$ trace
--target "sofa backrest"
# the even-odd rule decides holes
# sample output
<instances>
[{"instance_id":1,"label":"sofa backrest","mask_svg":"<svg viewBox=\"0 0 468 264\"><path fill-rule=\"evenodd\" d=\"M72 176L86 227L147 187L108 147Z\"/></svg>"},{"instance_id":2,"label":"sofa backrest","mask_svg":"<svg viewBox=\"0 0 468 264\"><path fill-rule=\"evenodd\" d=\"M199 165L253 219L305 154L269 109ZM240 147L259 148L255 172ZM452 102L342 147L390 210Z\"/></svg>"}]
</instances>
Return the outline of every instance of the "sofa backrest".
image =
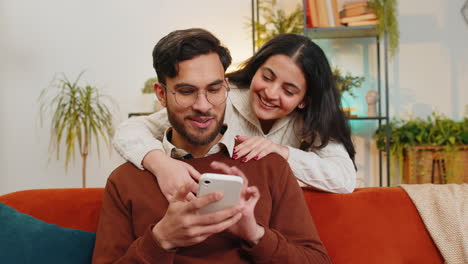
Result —
<instances>
[{"instance_id":1,"label":"sofa backrest","mask_svg":"<svg viewBox=\"0 0 468 264\"><path fill-rule=\"evenodd\" d=\"M304 196L321 238L328 251L333 263L426 263L443 263L443 259L427 231L415 207L404 190L399 187L393 187L387 188L377 187L356 189L352 194L331 194L304 189ZM96 232L103 193L103 188L90 188L86 189L44 189L21 191L0 196L0 201L22 212L33 216L44 221L64 227Z\"/></svg>"},{"instance_id":2,"label":"sofa backrest","mask_svg":"<svg viewBox=\"0 0 468 264\"><path fill-rule=\"evenodd\" d=\"M423 222L410 198L401 187L374 187L372 188L359 188L350 194L335 194L319 192L304 189L304 195L322 240L328 251L333 263L396 263L444 263L443 259L425 227Z\"/></svg>"}]
</instances>

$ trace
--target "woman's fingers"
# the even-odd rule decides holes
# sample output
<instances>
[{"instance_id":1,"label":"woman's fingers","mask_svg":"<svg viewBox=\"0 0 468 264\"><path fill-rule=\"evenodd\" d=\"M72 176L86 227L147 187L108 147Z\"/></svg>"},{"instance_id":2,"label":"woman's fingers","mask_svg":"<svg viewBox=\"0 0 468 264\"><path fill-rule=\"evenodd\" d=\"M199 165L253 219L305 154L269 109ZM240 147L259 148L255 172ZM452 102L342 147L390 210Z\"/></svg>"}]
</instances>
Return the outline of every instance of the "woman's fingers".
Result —
<instances>
[{"instance_id":1,"label":"woman's fingers","mask_svg":"<svg viewBox=\"0 0 468 264\"><path fill-rule=\"evenodd\" d=\"M234 155L238 155L234 158L237 159L245 156L262 144L263 138L257 137L252 137L245 140L234 148Z\"/></svg>"},{"instance_id":2,"label":"woman's fingers","mask_svg":"<svg viewBox=\"0 0 468 264\"><path fill-rule=\"evenodd\" d=\"M242 162L247 162L251 160L258 160L271 153L275 151L276 144L269 140L265 138L259 137L253 137L247 138L249 137L237 136L243 138L243 142L236 146L233 157L235 159L241 159Z\"/></svg>"},{"instance_id":3,"label":"woman's fingers","mask_svg":"<svg viewBox=\"0 0 468 264\"><path fill-rule=\"evenodd\" d=\"M194 180L198 181L200 179L201 175L197 170L190 165L184 162L185 166L186 167L189 174Z\"/></svg>"},{"instance_id":4,"label":"woman's fingers","mask_svg":"<svg viewBox=\"0 0 468 264\"><path fill-rule=\"evenodd\" d=\"M239 142L244 142L244 141L249 139L250 138L252 137L243 136L239 135L237 135L236 138Z\"/></svg>"}]
</instances>

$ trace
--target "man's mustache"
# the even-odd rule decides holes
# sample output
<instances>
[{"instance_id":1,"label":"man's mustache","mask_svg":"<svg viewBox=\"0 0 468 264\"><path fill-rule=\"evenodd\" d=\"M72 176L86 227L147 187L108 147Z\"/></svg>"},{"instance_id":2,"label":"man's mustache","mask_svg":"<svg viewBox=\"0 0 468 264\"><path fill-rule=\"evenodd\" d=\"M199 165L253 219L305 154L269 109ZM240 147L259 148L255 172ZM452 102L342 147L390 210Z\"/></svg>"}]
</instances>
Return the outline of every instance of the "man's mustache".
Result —
<instances>
[{"instance_id":1,"label":"man's mustache","mask_svg":"<svg viewBox=\"0 0 468 264\"><path fill-rule=\"evenodd\" d=\"M216 116L211 113L207 112L205 113L198 111L194 111L194 112L187 116L185 117L191 119L201 117L208 117L215 118Z\"/></svg>"}]
</instances>

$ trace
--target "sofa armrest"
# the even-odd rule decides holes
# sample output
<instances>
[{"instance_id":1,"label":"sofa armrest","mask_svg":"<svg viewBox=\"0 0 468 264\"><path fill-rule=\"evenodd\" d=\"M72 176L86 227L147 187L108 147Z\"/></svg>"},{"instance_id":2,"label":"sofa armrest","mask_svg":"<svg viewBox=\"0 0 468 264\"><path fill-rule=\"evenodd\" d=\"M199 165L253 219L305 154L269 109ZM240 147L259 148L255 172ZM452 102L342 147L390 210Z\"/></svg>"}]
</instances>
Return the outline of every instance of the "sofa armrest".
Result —
<instances>
[{"instance_id":1,"label":"sofa armrest","mask_svg":"<svg viewBox=\"0 0 468 264\"><path fill-rule=\"evenodd\" d=\"M15 192L0 196L0 202L10 206L21 212L32 216L49 223L56 224L62 227L78 229L92 232L96 232L103 194L104 188L71 188L67 189L35 189Z\"/></svg>"}]
</instances>

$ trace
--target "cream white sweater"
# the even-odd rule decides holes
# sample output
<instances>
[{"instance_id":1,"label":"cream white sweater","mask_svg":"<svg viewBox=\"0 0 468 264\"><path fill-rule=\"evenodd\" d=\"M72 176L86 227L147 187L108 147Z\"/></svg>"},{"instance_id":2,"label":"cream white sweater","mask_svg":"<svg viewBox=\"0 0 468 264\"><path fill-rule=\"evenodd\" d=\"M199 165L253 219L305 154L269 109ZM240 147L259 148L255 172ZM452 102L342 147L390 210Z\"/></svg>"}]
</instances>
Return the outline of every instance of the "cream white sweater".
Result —
<instances>
[{"instance_id":1,"label":"cream white sweater","mask_svg":"<svg viewBox=\"0 0 468 264\"><path fill-rule=\"evenodd\" d=\"M288 162L297 179L302 186L310 186L325 191L337 193L349 193L353 191L356 185L356 172L353 164L346 150L343 145L332 141L325 147L319 150L315 149L309 152L298 149L300 145L299 131L301 130L302 122L295 113L289 115L278 120L267 135L263 133L259 121L253 112L249 100L249 89L243 89L231 88L226 108L225 122L228 126L229 134L248 136L261 136L283 145L288 146L289 150ZM162 143L162 138L165 131L170 126L165 109L151 115L131 118L122 123L117 130L113 141L115 149L125 158L139 168L143 169L141 164L144 157L149 151L156 149L163 150Z\"/></svg>"}]
</instances>

